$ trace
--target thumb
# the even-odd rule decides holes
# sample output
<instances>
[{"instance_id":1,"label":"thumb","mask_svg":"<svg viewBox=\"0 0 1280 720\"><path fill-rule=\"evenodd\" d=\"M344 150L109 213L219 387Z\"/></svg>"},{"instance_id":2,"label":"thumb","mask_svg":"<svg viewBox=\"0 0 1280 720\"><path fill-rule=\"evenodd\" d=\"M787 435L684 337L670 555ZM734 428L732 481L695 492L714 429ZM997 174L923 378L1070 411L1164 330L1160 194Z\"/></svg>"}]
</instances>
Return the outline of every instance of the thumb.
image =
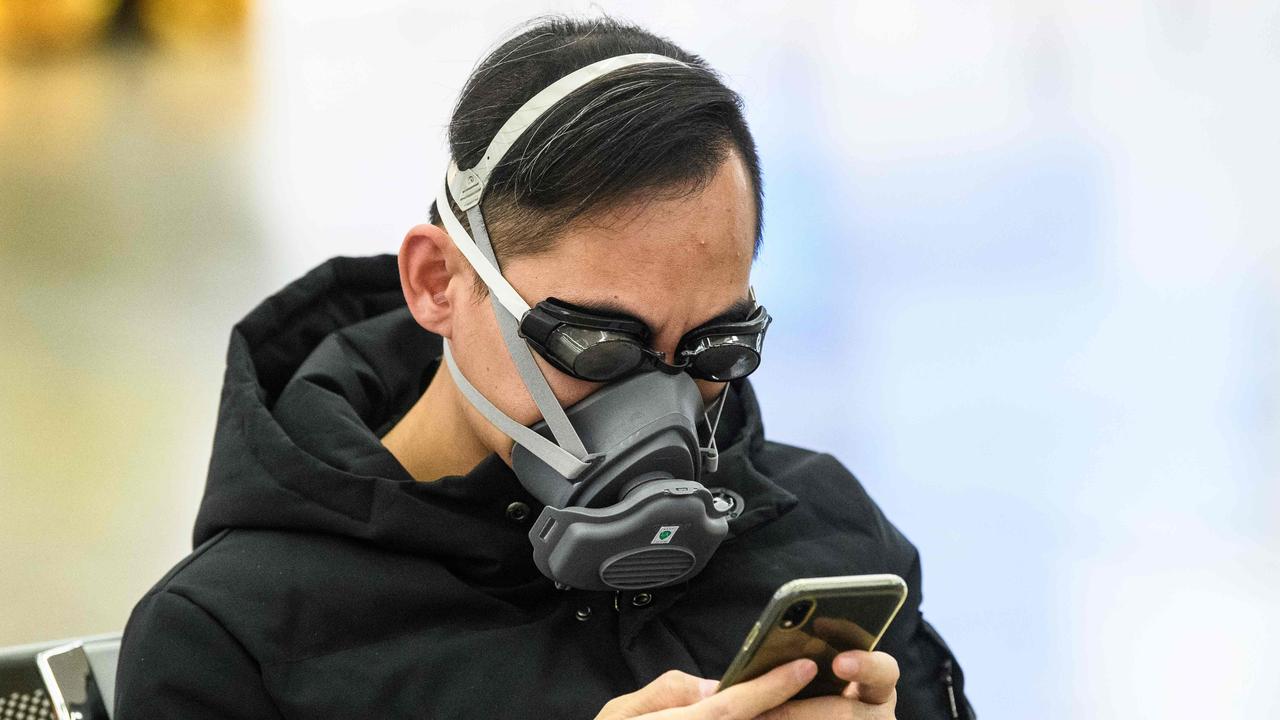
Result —
<instances>
[{"instance_id":1,"label":"thumb","mask_svg":"<svg viewBox=\"0 0 1280 720\"><path fill-rule=\"evenodd\" d=\"M717 681L700 678L677 670L670 670L637 691L614 698L602 708L595 720L619 720L677 707L682 707L693 704L714 693Z\"/></svg>"},{"instance_id":2,"label":"thumb","mask_svg":"<svg viewBox=\"0 0 1280 720\"><path fill-rule=\"evenodd\" d=\"M815 661L805 658L786 663L755 679L728 687L705 701L700 707L707 706L708 716L730 720L744 720L755 717L785 702L806 686L816 676L817 668Z\"/></svg>"}]
</instances>

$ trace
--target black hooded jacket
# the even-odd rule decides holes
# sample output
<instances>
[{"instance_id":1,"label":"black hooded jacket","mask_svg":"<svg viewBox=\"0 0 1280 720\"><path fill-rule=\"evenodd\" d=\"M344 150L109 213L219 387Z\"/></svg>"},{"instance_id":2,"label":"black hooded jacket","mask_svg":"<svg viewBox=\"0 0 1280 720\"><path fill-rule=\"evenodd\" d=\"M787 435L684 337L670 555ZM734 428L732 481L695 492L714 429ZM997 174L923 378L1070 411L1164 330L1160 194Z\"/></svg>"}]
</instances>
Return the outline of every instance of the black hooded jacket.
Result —
<instances>
[{"instance_id":1,"label":"black hooded jacket","mask_svg":"<svg viewBox=\"0 0 1280 720\"><path fill-rule=\"evenodd\" d=\"M418 399L440 364L441 339L417 326L404 305L394 256L331 259L260 305L232 331L209 476L194 532L194 550L139 600L126 626L119 662L114 716L117 720L225 718L591 718L613 697L634 691L670 668L712 678L721 676L770 595L784 582L799 577L892 572L908 580L909 598L879 646L900 663L898 718L970 718L960 668L942 640L921 615L921 571L916 549L882 514L854 477L830 456L767 441L750 383L735 381L718 431L721 465L703 484L732 490L744 501L725 541L701 574L681 584L647 593L559 590L534 567L527 531L542 508L495 454L464 475L417 483L378 440Z\"/></svg>"}]
</instances>

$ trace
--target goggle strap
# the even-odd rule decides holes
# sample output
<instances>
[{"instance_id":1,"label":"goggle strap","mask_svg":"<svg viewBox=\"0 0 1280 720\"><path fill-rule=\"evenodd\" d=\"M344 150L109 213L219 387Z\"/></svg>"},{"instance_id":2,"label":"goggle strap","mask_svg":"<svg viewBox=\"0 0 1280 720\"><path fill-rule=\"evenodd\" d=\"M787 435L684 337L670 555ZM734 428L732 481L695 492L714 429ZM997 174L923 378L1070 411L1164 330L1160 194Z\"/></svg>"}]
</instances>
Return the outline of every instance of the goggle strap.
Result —
<instances>
[{"instance_id":1,"label":"goggle strap","mask_svg":"<svg viewBox=\"0 0 1280 720\"><path fill-rule=\"evenodd\" d=\"M479 408L483 408L488 419L564 476L571 479L578 476L585 469L588 453L530 354L527 345L516 335L514 344L503 321L521 317L530 307L498 271L479 207L468 218L485 244L483 250L462 226L450 207L447 182L442 184L437 197L437 209L454 243L468 260L489 289L495 308L495 313L513 361L559 445L553 443L509 418L478 392L453 365L449 366L460 389L465 383L470 392L464 392ZM499 302L506 312L499 311ZM538 438L543 442L533 441L532 437ZM571 464L564 458L572 458Z\"/></svg>"},{"instance_id":2,"label":"goggle strap","mask_svg":"<svg viewBox=\"0 0 1280 720\"><path fill-rule=\"evenodd\" d=\"M727 398L729 386L726 382L719 397L720 402L714 423L709 418L704 407L704 417L710 429L710 436L708 446L700 449L703 472L712 473L717 472L719 459L718 446L716 440L716 432Z\"/></svg>"},{"instance_id":3,"label":"goggle strap","mask_svg":"<svg viewBox=\"0 0 1280 720\"><path fill-rule=\"evenodd\" d=\"M443 354L445 362L457 387L474 406L503 432L532 453L565 478L573 480L583 473L590 465L531 429L516 422L496 407L469 382L457 367L451 353L449 340L443 339Z\"/></svg>"},{"instance_id":4,"label":"goggle strap","mask_svg":"<svg viewBox=\"0 0 1280 720\"><path fill-rule=\"evenodd\" d=\"M442 184L437 196L437 210L451 239L479 275L490 291L514 317L521 318L530 308L528 304L502 275L495 264L482 252L454 214L450 205L446 179ZM450 174L456 171L456 166L450 164Z\"/></svg>"},{"instance_id":5,"label":"goggle strap","mask_svg":"<svg viewBox=\"0 0 1280 720\"><path fill-rule=\"evenodd\" d=\"M585 66L561 78L534 95L508 118L492 139L480 161L468 170L450 174L450 188L461 209L465 211L479 204L493 170L523 133L551 107L578 89L607 74L631 65L663 63L685 66L684 62L665 56L648 53L634 53L607 58Z\"/></svg>"},{"instance_id":6,"label":"goggle strap","mask_svg":"<svg viewBox=\"0 0 1280 720\"><path fill-rule=\"evenodd\" d=\"M499 327L508 350L526 387L560 447L581 460L588 456L588 451L538 366L526 341L519 336L518 320L502 307L495 294L491 292L490 298ZM475 235L475 243L488 261L495 263L495 257L480 208L477 206L468 211L468 218Z\"/></svg>"}]
</instances>

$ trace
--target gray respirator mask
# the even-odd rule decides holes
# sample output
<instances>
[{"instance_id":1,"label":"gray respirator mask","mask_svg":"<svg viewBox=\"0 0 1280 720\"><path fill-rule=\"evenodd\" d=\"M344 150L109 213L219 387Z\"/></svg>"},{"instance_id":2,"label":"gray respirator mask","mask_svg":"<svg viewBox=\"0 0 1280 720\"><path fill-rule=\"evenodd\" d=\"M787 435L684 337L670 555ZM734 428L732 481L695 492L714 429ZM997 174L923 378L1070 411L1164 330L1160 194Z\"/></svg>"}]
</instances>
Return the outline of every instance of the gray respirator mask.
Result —
<instances>
[{"instance_id":1,"label":"gray respirator mask","mask_svg":"<svg viewBox=\"0 0 1280 720\"><path fill-rule=\"evenodd\" d=\"M511 465L520 483L545 506L529 532L535 565L559 586L591 590L635 590L657 588L689 579L705 566L727 533L727 511L700 482L703 472L714 472L718 460L712 424L695 381L683 372L648 371L611 383L566 410L558 402L520 331L520 322L532 309L500 273L479 205L491 173L520 135L559 100L603 75L634 64L685 64L661 55L635 54L606 59L575 71L539 92L505 122L476 166L463 172L452 162L435 203L450 237L486 284L504 342L544 420L527 428L494 406L465 377L455 363L447 339L444 343L444 361L461 393L482 415L515 441ZM472 233L466 232L450 207L450 195L467 217ZM707 421L708 447L700 445L698 422ZM721 393L716 421L727 397Z\"/></svg>"}]
</instances>

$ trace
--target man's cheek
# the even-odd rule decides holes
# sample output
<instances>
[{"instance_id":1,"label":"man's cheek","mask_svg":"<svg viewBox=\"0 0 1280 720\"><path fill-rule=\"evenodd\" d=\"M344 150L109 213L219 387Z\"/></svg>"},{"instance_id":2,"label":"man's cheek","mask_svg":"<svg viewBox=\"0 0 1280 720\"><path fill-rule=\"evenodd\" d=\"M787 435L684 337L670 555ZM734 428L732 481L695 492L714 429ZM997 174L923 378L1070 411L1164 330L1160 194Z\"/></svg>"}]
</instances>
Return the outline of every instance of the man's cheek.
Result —
<instances>
[{"instance_id":1,"label":"man's cheek","mask_svg":"<svg viewBox=\"0 0 1280 720\"><path fill-rule=\"evenodd\" d=\"M604 387L604 383L594 383L578 379L564 373L553 367L538 354L533 353L535 360L544 377L562 406L567 408L579 402L598 390Z\"/></svg>"},{"instance_id":2,"label":"man's cheek","mask_svg":"<svg viewBox=\"0 0 1280 720\"><path fill-rule=\"evenodd\" d=\"M695 380L705 405L708 405L718 398L725 384L704 380Z\"/></svg>"},{"instance_id":3,"label":"man's cheek","mask_svg":"<svg viewBox=\"0 0 1280 720\"><path fill-rule=\"evenodd\" d=\"M601 383L593 383L570 378L571 387L566 391L565 400L561 402L564 407L569 407L581 401L592 394L606 386Z\"/></svg>"}]
</instances>

